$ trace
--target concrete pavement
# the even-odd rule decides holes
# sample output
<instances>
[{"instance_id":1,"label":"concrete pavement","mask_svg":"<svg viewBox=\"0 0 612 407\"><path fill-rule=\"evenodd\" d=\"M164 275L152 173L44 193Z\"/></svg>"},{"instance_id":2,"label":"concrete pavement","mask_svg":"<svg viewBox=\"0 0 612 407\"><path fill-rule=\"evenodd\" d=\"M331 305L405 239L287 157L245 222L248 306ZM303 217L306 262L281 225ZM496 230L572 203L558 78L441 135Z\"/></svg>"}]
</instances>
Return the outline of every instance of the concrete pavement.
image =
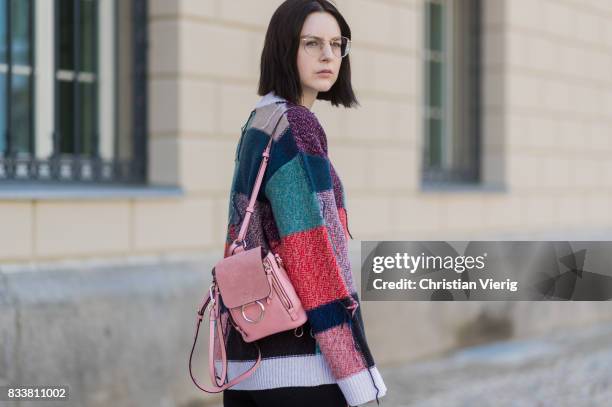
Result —
<instances>
[{"instance_id":1,"label":"concrete pavement","mask_svg":"<svg viewBox=\"0 0 612 407\"><path fill-rule=\"evenodd\" d=\"M389 407L574 407L601 407L612 406L612 323L553 332L543 336L526 340L514 340L469 347L433 359L396 366L381 367L381 371L388 388L388 394L381 399L380 406ZM376 406L374 402L365 406L369 407Z\"/></svg>"},{"instance_id":2,"label":"concrete pavement","mask_svg":"<svg viewBox=\"0 0 612 407\"><path fill-rule=\"evenodd\" d=\"M436 359L392 368L383 369L383 376L389 389L388 394L381 401L381 406L390 407L533 407L599 407L612 406L612 323L602 325L554 332L542 337L525 340L514 340L466 348Z\"/></svg>"}]
</instances>

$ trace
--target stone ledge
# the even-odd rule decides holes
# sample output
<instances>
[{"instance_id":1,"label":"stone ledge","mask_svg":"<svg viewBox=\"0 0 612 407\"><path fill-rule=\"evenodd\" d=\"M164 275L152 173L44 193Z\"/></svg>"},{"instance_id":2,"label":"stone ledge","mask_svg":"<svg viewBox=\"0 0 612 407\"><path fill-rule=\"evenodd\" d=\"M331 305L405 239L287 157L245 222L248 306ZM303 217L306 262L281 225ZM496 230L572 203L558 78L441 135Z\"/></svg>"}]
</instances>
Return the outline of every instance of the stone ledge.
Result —
<instances>
[{"instance_id":1,"label":"stone ledge","mask_svg":"<svg viewBox=\"0 0 612 407\"><path fill-rule=\"evenodd\" d=\"M171 185L149 184L140 185L120 184L93 184L77 183L71 184L32 182L0 182L0 201L5 200L59 200L66 199L75 200L102 199L129 199L152 198L175 198L185 196L185 191L179 186Z\"/></svg>"}]
</instances>

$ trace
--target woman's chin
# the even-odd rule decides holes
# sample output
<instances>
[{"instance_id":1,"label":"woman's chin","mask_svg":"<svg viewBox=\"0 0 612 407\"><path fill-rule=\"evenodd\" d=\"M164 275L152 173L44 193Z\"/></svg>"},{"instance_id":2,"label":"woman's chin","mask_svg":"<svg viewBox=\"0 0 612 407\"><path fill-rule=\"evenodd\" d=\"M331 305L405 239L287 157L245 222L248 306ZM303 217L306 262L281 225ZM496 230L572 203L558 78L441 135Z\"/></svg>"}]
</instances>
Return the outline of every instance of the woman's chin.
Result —
<instances>
[{"instance_id":1,"label":"woman's chin","mask_svg":"<svg viewBox=\"0 0 612 407\"><path fill-rule=\"evenodd\" d=\"M326 92L330 90L333 85L333 82L326 81L324 82L317 83L317 86L312 87L318 91L316 92Z\"/></svg>"}]
</instances>

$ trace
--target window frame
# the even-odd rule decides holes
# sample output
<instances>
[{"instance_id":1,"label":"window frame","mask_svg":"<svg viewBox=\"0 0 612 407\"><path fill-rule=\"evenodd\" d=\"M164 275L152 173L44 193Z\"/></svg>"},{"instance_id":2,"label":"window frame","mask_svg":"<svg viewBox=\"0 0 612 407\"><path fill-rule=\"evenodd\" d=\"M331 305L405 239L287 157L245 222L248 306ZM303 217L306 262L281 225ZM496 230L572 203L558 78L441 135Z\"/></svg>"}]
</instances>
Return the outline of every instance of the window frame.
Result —
<instances>
[{"instance_id":1,"label":"window frame","mask_svg":"<svg viewBox=\"0 0 612 407\"><path fill-rule=\"evenodd\" d=\"M33 0L29 1L27 18L28 30L28 53L29 65L13 63L13 44L12 40L13 34L13 0L5 0L6 5L5 16L7 18L5 35L6 37L6 63L0 63L0 73L5 74L5 87L7 102L12 95L14 78L13 75L20 76L24 76L29 78L29 93L28 98L31 104L36 104L34 90L36 78L34 72L36 64L34 45L34 26L33 21L34 11ZM4 141L6 151L14 152L14 139L10 138L13 118L13 103L8 102L5 110L7 130ZM29 132L27 143L32 149L34 142L33 138L34 122L34 117L30 112L28 124Z\"/></svg>"},{"instance_id":2,"label":"window frame","mask_svg":"<svg viewBox=\"0 0 612 407\"><path fill-rule=\"evenodd\" d=\"M481 16L482 4L480 0L471 0L469 12L475 15L469 24L467 32L458 32L459 28L464 28L457 21L458 6L453 0L424 0L424 38L423 47L424 51L423 66L424 72L423 113L423 128L422 175L421 179L423 186L442 184L474 184L480 182L480 121L482 116L481 111L480 83L482 79L480 72L480 55L482 44L480 33L482 21ZM476 60L477 71L469 72L473 76L471 85L472 97L476 99L475 104L477 108L469 118L473 134L460 133L456 119L458 109L466 109L459 114L468 114L473 105L464 108L458 98L465 96L456 90L456 80L458 67L456 54L466 50L457 46L457 37L462 41L472 41L469 50L474 52L473 56ZM430 62L438 60L443 64L441 106L441 112L437 112L431 105L431 87ZM431 4L440 5L443 9L442 28L442 51L433 50L431 35L432 31L430 9ZM432 137L430 123L431 118L440 118L441 128L440 166L432 164L431 159ZM470 162L469 168L460 168L460 161L457 150L467 137L472 137L473 148L459 152L465 154Z\"/></svg>"},{"instance_id":3,"label":"window frame","mask_svg":"<svg viewBox=\"0 0 612 407\"><path fill-rule=\"evenodd\" d=\"M118 94L118 41L117 26L119 16L117 2L122 0L86 0L94 2L96 17L94 23L95 42L94 59L101 63L96 65L94 74L79 73L79 78L95 81L95 104L93 146L94 157L85 157L78 154L59 154L59 79L74 75L74 71L64 72L59 70L59 0L31 0L31 17L29 30L32 31L30 49L33 54L33 76L31 105L33 110L30 137L32 141L30 154L23 157L0 154L0 186L10 184L21 184L30 182L56 184L146 184L148 180L147 171L147 59L148 51L147 0L130 0L131 41L130 62L133 112L131 118L130 141L129 160L119 156ZM106 75L104 86L100 86L99 75ZM82 0L72 0L77 4ZM11 46L9 37L6 43ZM78 147L78 140L74 140Z\"/></svg>"}]
</instances>

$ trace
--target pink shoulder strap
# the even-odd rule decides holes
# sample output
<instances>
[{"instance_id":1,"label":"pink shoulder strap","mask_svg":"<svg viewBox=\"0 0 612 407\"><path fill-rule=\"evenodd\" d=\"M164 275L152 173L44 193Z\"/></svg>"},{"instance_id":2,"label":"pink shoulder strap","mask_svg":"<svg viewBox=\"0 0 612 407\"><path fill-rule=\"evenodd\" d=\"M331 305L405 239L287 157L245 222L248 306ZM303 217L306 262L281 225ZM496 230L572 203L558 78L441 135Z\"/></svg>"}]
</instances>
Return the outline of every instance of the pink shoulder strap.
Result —
<instances>
[{"instance_id":1,"label":"pink shoulder strap","mask_svg":"<svg viewBox=\"0 0 612 407\"><path fill-rule=\"evenodd\" d=\"M189 370L192 381L199 389L209 393L218 393L230 387L251 376L254 371L259 367L261 360L261 350L255 342L258 352L258 357L255 363L250 369L226 383L225 383L227 372L227 358L224 343L224 338L221 323L218 319L219 315L216 314L220 308L214 304L218 301L218 290L216 289L213 295L209 289L209 293L199 308L194 337L194 340L189 359ZM193 354L196 346L199 329L201 323L206 309L211 301L212 297L213 305L209 313L210 330L209 341L209 372L213 386L209 387L199 383L197 381L193 374L192 367ZM222 368L221 377L217 377L214 362L215 329L216 327L221 353Z\"/></svg>"},{"instance_id":2,"label":"pink shoulder strap","mask_svg":"<svg viewBox=\"0 0 612 407\"><path fill-rule=\"evenodd\" d=\"M198 315L194 335L194 340L189 359L189 369L192 380L197 387L204 391L211 393L218 393L249 377L259 367L261 360L261 351L257 343L253 343L257 346L258 352L258 358L252 367L248 370L227 383L225 383L227 372L227 360L222 329L217 313L219 308L216 304L218 304L219 294L216 286L213 294L212 285L208 294L203 301L197 311ZM192 373L192 363L193 355L197 341L199 328L206 310L212 300L212 305L209 315L210 328L209 329L209 372L214 386L209 387L199 384ZM232 256L236 249L244 250L246 247L244 240L250 220L270 155L271 146L275 132L283 116L282 112L270 136L270 140L262 154L262 160L246 212L238 237L232 244L229 249ZM222 369L221 376L217 378L214 363L215 330L217 333L221 354Z\"/></svg>"},{"instance_id":3,"label":"pink shoulder strap","mask_svg":"<svg viewBox=\"0 0 612 407\"><path fill-rule=\"evenodd\" d=\"M263 178L270 155L271 146L276 130L284 114L284 112L279 115L279 118L270 136L270 140L262 154L263 157L259 169L246 211L237 239L229 247L229 253L233 255L236 250L242 251L246 249L246 244L244 240L246 235L255 204ZM291 108L286 109L290 110Z\"/></svg>"}]
</instances>

